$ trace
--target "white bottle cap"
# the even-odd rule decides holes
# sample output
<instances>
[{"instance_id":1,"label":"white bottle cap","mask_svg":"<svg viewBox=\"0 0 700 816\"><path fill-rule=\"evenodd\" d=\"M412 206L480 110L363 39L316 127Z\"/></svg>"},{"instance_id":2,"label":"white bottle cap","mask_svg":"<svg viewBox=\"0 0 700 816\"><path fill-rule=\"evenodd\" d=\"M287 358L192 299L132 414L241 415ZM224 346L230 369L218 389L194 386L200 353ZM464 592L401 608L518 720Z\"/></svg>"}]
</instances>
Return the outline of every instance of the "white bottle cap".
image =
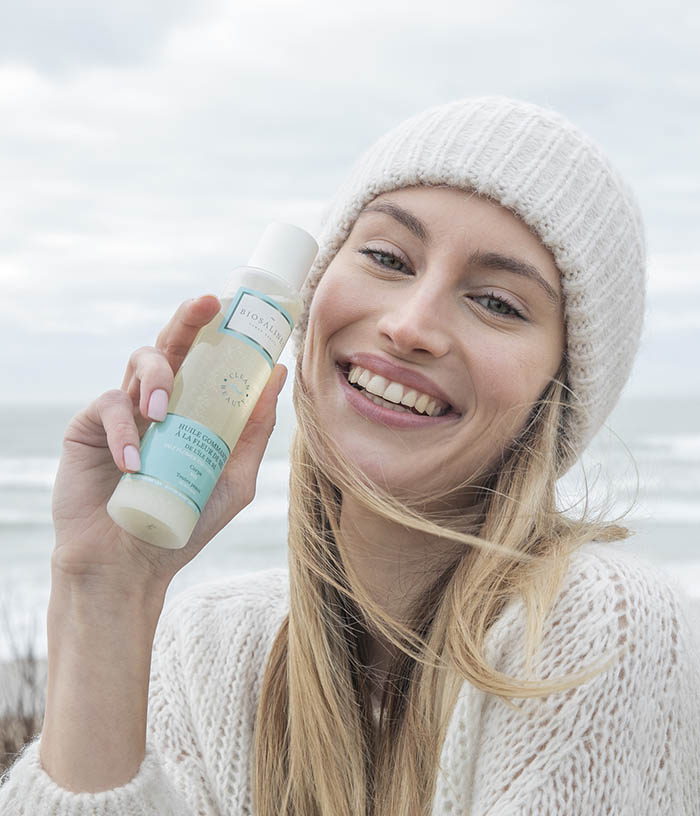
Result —
<instances>
[{"instance_id":1,"label":"white bottle cap","mask_svg":"<svg viewBox=\"0 0 700 816\"><path fill-rule=\"evenodd\" d=\"M272 222L265 229L249 261L248 266L265 270L286 280L296 291L300 291L311 266L318 252L318 244L308 232L291 224L280 222Z\"/></svg>"}]
</instances>

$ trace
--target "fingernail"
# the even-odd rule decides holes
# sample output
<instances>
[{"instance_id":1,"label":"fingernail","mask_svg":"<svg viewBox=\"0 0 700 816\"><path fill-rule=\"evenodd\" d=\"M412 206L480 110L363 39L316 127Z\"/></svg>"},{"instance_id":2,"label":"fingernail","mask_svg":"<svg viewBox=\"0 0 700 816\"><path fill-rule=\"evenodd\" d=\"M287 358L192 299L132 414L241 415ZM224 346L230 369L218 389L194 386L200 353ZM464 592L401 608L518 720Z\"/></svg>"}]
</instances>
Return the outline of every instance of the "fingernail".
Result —
<instances>
[{"instance_id":1,"label":"fingernail","mask_svg":"<svg viewBox=\"0 0 700 816\"><path fill-rule=\"evenodd\" d=\"M155 389L150 398L148 406L148 415L152 420L159 421L164 420L167 414L168 396L167 392L162 389Z\"/></svg>"},{"instance_id":2,"label":"fingernail","mask_svg":"<svg viewBox=\"0 0 700 816\"><path fill-rule=\"evenodd\" d=\"M279 380L280 380L278 388L278 396L279 394L283 388L286 381L288 372L287 369L283 369L283 373L279 376Z\"/></svg>"},{"instance_id":3,"label":"fingernail","mask_svg":"<svg viewBox=\"0 0 700 816\"><path fill-rule=\"evenodd\" d=\"M138 448L132 445L127 445L124 449L124 460L126 469L132 471L138 471L140 468L140 456Z\"/></svg>"}]
</instances>

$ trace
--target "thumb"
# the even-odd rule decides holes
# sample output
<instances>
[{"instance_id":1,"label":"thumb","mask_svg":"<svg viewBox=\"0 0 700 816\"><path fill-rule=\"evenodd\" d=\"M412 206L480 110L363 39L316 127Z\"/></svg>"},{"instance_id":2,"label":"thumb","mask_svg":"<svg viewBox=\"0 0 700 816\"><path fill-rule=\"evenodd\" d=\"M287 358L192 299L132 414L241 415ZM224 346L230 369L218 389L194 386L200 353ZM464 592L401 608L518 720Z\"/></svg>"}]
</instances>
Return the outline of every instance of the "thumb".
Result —
<instances>
[{"instance_id":1,"label":"thumb","mask_svg":"<svg viewBox=\"0 0 700 816\"><path fill-rule=\"evenodd\" d=\"M275 372L277 381L276 384L276 396L279 396L285 384L288 374L288 369L282 364L277 364L275 367Z\"/></svg>"},{"instance_id":2,"label":"thumb","mask_svg":"<svg viewBox=\"0 0 700 816\"><path fill-rule=\"evenodd\" d=\"M283 364L277 364L263 390L243 430L235 447L238 454L242 451L253 452L254 458L262 457L269 438L275 426L277 400L286 380L287 370Z\"/></svg>"}]
</instances>

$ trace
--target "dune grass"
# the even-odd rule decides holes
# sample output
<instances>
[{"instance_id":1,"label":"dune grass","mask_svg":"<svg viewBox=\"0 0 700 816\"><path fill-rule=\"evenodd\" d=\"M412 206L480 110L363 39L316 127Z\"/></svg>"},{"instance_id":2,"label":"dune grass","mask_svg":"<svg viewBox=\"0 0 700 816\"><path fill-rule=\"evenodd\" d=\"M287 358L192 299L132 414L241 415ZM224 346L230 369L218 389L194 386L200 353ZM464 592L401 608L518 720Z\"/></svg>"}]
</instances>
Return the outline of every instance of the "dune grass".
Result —
<instances>
[{"instance_id":1,"label":"dune grass","mask_svg":"<svg viewBox=\"0 0 700 816\"><path fill-rule=\"evenodd\" d=\"M1 666L0 687L0 775L12 764L25 745L40 732L42 726L45 700L46 661L37 657L36 646L37 623L35 619L22 637L19 633L19 627L14 623L11 603L6 599L0 605L0 622L5 640L9 644L11 660Z\"/></svg>"}]
</instances>

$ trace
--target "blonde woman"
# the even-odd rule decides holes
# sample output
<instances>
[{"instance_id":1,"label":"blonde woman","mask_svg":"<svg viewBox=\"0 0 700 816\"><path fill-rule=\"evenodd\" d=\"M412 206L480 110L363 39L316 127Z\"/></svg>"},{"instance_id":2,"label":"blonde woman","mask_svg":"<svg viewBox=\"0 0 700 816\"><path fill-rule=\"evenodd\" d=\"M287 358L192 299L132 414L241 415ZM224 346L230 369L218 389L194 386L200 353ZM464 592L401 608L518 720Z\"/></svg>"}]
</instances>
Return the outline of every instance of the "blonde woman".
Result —
<instances>
[{"instance_id":1,"label":"blonde woman","mask_svg":"<svg viewBox=\"0 0 700 816\"><path fill-rule=\"evenodd\" d=\"M5 816L150 815L263 816L592 815L687 816L700 813L700 676L698 656L681 602L660 572L611 545L629 533L624 527L557 507L555 487L612 410L630 370L642 326L645 258L641 221L630 191L594 145L565 119L537 106L502 98L477 98L431 108L400 124L362 155L325 213L298 332L294 395L298 424L291 453L289 567L201 585L178 596L161 617L168 582L250 501L286 371L278 365L188 545L180 551L157 550L115 528L104 507L122 472L139 467L132 457L150 418L162 419L174 376L197 331L217 314L218 302L210 295L183 304L152 347L132 354L121 390L106 392L73 419L67 430L53 497L56 538L48 615L49 673L44 731L20 756L0 790L0 808Z\"/></svg>"}]
</instances>

